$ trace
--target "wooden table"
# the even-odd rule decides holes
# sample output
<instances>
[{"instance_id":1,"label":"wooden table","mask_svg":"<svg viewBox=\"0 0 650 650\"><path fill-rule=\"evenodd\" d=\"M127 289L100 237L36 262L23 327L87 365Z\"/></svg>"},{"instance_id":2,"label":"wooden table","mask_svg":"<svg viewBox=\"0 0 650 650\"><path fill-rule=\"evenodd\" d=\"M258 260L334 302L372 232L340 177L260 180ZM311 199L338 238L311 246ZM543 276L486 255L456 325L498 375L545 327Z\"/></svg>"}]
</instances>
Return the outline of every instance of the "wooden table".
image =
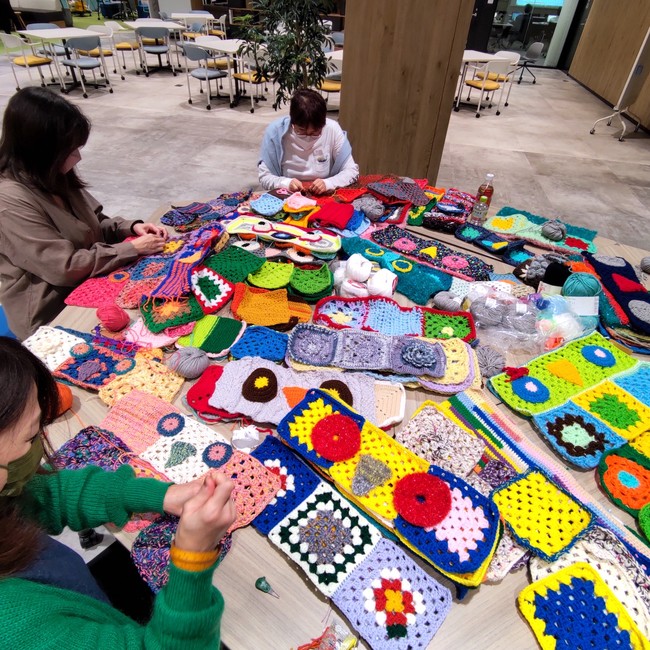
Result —
<instances>
[{"instance_id":1,"label":"wooden table","mask_svg":"<svg viewBox=\"0 0 650 650\"><path fill-rule=\"evenodd\" d=\"M222 639L230 650L289 650L322 634L327 617L333 615L347 625L346 620L312 585L299 568L294 565L264 537L251 527L234 532L232 549L215 573L214 583L224 595L226 607L222 622ZM529 582L526 570L519 570L495 585L484 584L460 601L454 600L448 617L428 647L437 650L501 650L506 647L515 650L532 650L538 647L532 632L519 613L515 602L518 594ZM109 409L94 395L73 386L74 400L73 409L85 425L99 424ZM599 490L592 472L569 471L579 484L615 517L635 528L632 518L609 502ZM68 306L53 323L89 332L97 323L93 310ZM598 237L595 242L600 253L622 256L636 265L647 252ZM58 447L82 427L76 416L69 412L49 429L53 442ZM426 400L443 401L444 397L422 390L408 390L405 423L420 404ZM449 235L413 227L414 232L449 243L453 247L481 255L480 250ZM547 450L541 439L532 429L528 421L514 415L501 405L498 409L517 425L522 432L541 449ZM254 581L264 575L281 598L276 599L255 589ZM483 256L500 273L511 272L512 268L488 255ZM419 564L437 580L455 590L449 581L442 577L429 566L418 560ZM230 438L231 425L212 424L214 429ZM134 536L117 532L118 539L129 546ZM414 304L397 293L395 298L405 305ZM482 395L495 405L495 398L485 390ZM565 466L558 456L548 454L558 465ZM183 411L180 394L173 404ZM159 217L167 210L166 206L154 216ZM186 392L191 383L185 382L182 394ZM363 641L359 647L369 647Z\"/></svg>"}]
</instances>

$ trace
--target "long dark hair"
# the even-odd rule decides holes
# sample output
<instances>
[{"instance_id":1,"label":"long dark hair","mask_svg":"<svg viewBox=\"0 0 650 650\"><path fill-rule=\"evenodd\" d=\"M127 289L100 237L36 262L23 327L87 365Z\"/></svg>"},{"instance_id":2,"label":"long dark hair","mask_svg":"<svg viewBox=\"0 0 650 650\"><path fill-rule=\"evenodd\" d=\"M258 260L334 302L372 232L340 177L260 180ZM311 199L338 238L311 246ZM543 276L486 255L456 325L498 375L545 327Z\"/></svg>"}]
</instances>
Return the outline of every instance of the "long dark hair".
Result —
<instances>
[{"instance_id":1,"label":"long dark hair","mask_svg":"<svg viewBox=\"0 0 650 650\"><path fill-rule=\"evenodd\" d=\"M69 154L87 142L91 127L90 122L79 108L60 95L41 87L26 87L15 93L8 102L4 115L2 134L0 141L0 173L47 193L68 198L71 192L86 186L74 169L65 174L60 171Z\"/></svg>"},{"instance_id":2,"label":"long dark hair","mask_svg":"<svg viewBox=\"0 0 650 650\"><path fill-rule=\"evenodd\" d=\"M40 427L45 427L55 419L59 409L59 398L56 384L49 370L38 358L18 342L6 337L0 337L0 436L4 435L22 416L32 388L36 385L38 402L41 410ZM37 524L23 517L20 511L18 499L12 498L0 498L0 577L10 575L27 567L39 552L41 531Z\"/></svg>"}]
</instances>

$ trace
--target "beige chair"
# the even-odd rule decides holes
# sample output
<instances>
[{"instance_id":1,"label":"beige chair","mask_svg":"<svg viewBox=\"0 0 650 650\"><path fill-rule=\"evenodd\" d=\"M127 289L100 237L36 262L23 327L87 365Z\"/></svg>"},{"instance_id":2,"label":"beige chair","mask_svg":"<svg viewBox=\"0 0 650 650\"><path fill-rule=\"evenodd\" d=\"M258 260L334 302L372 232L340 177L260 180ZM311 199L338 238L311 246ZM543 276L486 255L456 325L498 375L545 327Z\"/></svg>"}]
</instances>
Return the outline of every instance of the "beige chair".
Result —
<instances>
[{"instance_id":1,"label":"beige chair","mask_svg":"<svg viewBox=\"0 0 650 650\"><path fill-rule=\"evenodd\" d=\"M238 53L235 57L235 68L238 71L232 74L232 78L238 83L247 84L251 86L251 105L250 112L254 113L255 107L255 103L266 99L263 93L256 95L254 89L258 89L263 84L265 87L268 83L268 79L261 75L257 67L257 63L254 57L249 54ZM258 60L262 59L266 56L266 51L263 47L258 54Z\"/></svg>"},{"instance_id":2,"label":"beige chair","mask_svg":"<svg viewBox=\"0 0 650 650\"><path fill-rule=\"evenodd\" d=\"M335 60L330 60L331 70L326 76L317 89L322 93L326 93L325 101L328 102L330 93L340 93L342 81L340 61Z\"/></svg>"},{"instance_id":3,"label":"beige chair","mask_svg":"<svg viewBox=\"0 0 650 650\"><path fill-rule=\"evenodd\" d=\"M16 90L20 90L20 86L16 72L16 67L25 68L28 73L30 81L34 81L30 70L33 68L37 70L40 77L41 86L46 87L45 79L41 69L44 66L48 66L50 73L52 83L56 82L51 66L54 61L56 68L56 61L49 57L36 54L33 47L28 45L21 39L15 35L2 33L0 31L0 40L3 44L5 54L9 60L16 85ZM61 84L62 84L57 66L57 75Z\"/></svg>"},{"instance_id":4,"label":"beige chair","mask_svg":"<svg viewBox=\"0 0 650 650\"><path fill-rule=\"evenodd\" d=\"M480 95L477 108L476 117L480 118L483 102L489 93L493 93L498 90L501 90L497 111L497 115L500 114L500 106L503 93L503 88L504 84L490 79L490 75L496 75L496 79L501 75L506 76L511 68L511 63L509 59L493 59L482 66L475 69L475 78L466 80L465 83L469 88L467 99L469 102L471 95L471 91L473 88L480 90ZM492 104L488 99L488 107L491 108ZM480 78L478 78L479 73L483 73Z\"/></svg>"},{"instance_id":5,"label":"beige chair","mask_svg":"<svg viewBox=\"0 0 650 650\"><path fill-rule=\"evenodd\" d=\"M225 14L217 18L212 18L208 23L208 34L212 36L217 36L223 39L227 38L227 15Z\"/></svg>"}]
</instances>

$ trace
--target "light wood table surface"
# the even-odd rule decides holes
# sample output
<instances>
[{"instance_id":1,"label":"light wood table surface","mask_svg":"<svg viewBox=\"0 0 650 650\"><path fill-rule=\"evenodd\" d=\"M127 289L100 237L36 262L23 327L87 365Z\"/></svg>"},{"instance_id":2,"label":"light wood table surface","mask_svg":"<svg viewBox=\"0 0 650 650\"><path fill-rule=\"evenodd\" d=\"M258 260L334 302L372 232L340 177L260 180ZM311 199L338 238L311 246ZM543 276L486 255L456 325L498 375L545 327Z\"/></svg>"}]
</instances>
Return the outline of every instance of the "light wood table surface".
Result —
<instances>
[{"instance_id":1,"label":"light wood table surface","mask_svg":"<svg viewBox=\"0 0 650 650\"><path fill-rule=\"evenodd\" d=\"M224 595L226 606L222 621L222 640L231 650L290 650L319 636L332 616L347 626L347 621L312 585L301 570L251 526L234 532L232 549L215 573L214 583ZM461 602L455 598L448 616L428 648L446 650L525 650L538 648L534 636L517 609L516 596L529 582L527 571L523 569L509 575L498 585L485 584L469 593ZM75 416L69 412L49 429L54 446L59 446L84 426L99 423L109 410L95 394L73 387ZM635 528L632 518L609 502L598 490L593 472L568 471L612 516ZM97 324L94 310L68 306L52 324L65 326L88 332ZM513 269L489 255L481 255L480 250L449 235L418 228L408 229L480 256L492 263L498 273L510 273ZM595 242L600 253L624 257L634 265L648 252L598 237ZM548 449L527 421L518 417L502 405L497 408L520 428L523 433L559 465L567 466ZM424 400L444 401L444 397L420 389L407 391L405 423ZM255 589L254 581L264 575L281 598L277 599ZM455 590L449 581L418 559L418 563L437 580ZM233 424L214 424L209 426L229 437ZM118 531L117 538L128 546L135 536ZM173 404L184 411L180 398L191 384L187 381ZM494 397L484 389L483 394L493 405L497 404ZM395 298L405 305L413 304L397 293ZM164 213L166 208L154 214L154 221ZM359 647L368 648L363 641Z\"/></svg>"}]
</instances>

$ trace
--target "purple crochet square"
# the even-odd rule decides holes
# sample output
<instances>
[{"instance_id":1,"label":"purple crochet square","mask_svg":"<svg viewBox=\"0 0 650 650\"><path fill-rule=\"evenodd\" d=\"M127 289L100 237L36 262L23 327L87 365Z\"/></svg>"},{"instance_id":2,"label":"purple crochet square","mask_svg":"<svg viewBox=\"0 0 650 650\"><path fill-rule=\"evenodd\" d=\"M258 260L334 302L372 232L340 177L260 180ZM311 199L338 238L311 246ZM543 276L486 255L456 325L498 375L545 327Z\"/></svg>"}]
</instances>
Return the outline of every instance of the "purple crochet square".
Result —
<instances>
[{"instance_id":1,"label":"purple crochet square","mask_svg":"<svg viewBox=\"0 0 650 650\"><path fill-rule=\"evenodd\" d=\"M363 332L356 330L343 330L338 333L339 339L339 355L340 363L335 364L345 368L360 370L370 370L384 368L386 361L385 354L386 342L383 336L370 332Z\"/></svg>"},{"instance_id":2,"label":"purple crochet square","mask_svg":"<svg viewBox=\"0 0 650 650\"><path fill-rule=\"evenodd\" d=\"M338 333L321 327L304 324L296 327L291 335L289 340L288 353L292 358L299 362L317 366L326 366L331 364L334 360L336 349Z\"/></svg>"},{"instance_id":3,"label":"purple crochet square","mask_svg":"<svg viewBox=\"0 0 650 650\"><path fill-rule=\"evenodd\" d=\"M52 458L52 465L58 469L80 469L91 465L100 467L106 470L113 471L129 461L133 455L131 449L119 438L109 431L95 426L90 426L81 430L71 439L64 443Z\"/></svg>"},{"instance_id":4,"label":"purple crochet square","mask_svg":"<svg viewBox=\"0 0 650 650\"><path fill-rule=\"evenodd\" d=\"M382 539L369 555L345 580L331 598L353 626L374 650L416 650L426 648L446 617L451 607L452 597L450 591L431 577L397 546L388 540Z\"/></svg>"},{"instance_id":5,"label":"purple crochet square","mask_svg":"<svg viewBox=\"0 0 650 650\"><path fill-rule=\"evenodd\" d=\"M442 346L438 343L433 343L416 338L404 336L397 338L391 352L391 369L400 374L420 376L425 375L433 377L443 377L446 369L446 358Z\"/></svg>"}]
</instances>

